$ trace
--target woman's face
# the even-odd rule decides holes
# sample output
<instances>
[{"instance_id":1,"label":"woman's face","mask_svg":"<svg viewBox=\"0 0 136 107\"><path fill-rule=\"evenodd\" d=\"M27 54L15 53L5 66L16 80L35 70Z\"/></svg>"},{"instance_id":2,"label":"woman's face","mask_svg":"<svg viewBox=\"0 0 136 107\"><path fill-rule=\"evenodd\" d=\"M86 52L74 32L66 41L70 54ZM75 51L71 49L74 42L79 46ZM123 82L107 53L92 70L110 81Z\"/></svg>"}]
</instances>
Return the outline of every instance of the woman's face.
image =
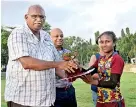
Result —
<instances>
[{"instance_id":1,"label":"woman's face","mask_svg":"<svg viewBox=\"0 0 136 107\"><path fill-rule=\"evenodd\" d=\"M98 41L99 47L104 53L108 53L114 50L114 49L115 44L114 44L112 39L113 38L108 35L105 34L101 36Z\"/></svg>"}]
</instances>

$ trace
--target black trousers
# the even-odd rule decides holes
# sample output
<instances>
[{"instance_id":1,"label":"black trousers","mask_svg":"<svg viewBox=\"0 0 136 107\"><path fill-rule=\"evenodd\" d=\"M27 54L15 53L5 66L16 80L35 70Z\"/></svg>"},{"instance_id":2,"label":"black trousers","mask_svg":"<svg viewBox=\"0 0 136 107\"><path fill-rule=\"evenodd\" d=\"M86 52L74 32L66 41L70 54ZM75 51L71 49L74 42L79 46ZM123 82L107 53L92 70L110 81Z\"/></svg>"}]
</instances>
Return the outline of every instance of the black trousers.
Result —
<instances>
[{"instance_id":1,"label":"black trousers","mask_svg":"<svg viewBox=\"0 0 136 107\"><path fill-rule=\"evenodd\" d=\"M70 87L66 89L64 88L56 88L56 100L54 105L56 106L54 107L77 107L77 103L75 94L75 90L73 86L71 85Z\"/></svg>"},{"instance_id":2,"label":"black trousers","mask_svg":"<svg viewBox=\"0 0 136 107\"><path fill-rule=\"evenodd\" d=\"M7 102L7 107L32 107L30 106L26 106L15 103L11 101ZM55 106L50 106L53 107ZM37 107L38 107L38 106L37 105ZM40 106L39 105L39 107L40 107Z\"/></svg>"},{"instance_id":3,"label":"black trousers","mask_svg":"<svg viewBox=\"0 0 136 107\"><path fill-rule=\"evenodd\" d=\"M31 107L29 106L25 106L15 103L11 101L7 102L7 107Z\"/></svg>"}]
</instances>

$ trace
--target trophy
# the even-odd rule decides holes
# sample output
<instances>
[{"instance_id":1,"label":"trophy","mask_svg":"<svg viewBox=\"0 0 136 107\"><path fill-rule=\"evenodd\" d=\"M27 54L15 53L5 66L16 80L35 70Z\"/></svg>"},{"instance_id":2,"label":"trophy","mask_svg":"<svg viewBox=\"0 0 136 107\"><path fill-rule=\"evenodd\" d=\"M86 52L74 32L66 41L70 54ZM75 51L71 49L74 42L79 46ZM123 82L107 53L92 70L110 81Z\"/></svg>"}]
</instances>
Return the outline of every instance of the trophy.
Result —
<instances>
[{"instance_id":1,"label":"trophy","mask_svg":"<svg viewBox=\"0 0 136 107\"><path fill-rule=\"evenodd\" d=\"M66 72L67 78L63 78L66 79L71 82L75 81L77 78L81 78L83 75L87 75L97 71L97 69L96 68L92 66L92 67L87 68L89 69L85 69L82 67L77 68L79 69L74 69L74 68L72 69L76 72L72 73ZM72 60L76 62L74 63L78 63L79 65L79 62L77 58L76 58L78 54L77 52L71 53L73 52L68 52L70 53L65 53L62 55L63 59L63 60L68 61Z\"/></svg>"},{"instance_id":2,"label":"trophy","mask_svg":"<svg viewBox=\"0 0 136 107\"><path fill-rule=\"evenodd\" d=\"M71 82L75 81L78 77L79 79L79 75L83 73L82 70L82 68L78 68L78 69L73 68L73 70L76 72L72 73L66 72L67 75L67 79ZM78 52L71 53L73 52L68 52L70 53L65 53L62 55L63 59L63 60L68 61L72 60L76 62L74 63L78 63L79 65L79 62L77 58L76 58L78 54L76 53Z\"/></svg>"}]
</instances>

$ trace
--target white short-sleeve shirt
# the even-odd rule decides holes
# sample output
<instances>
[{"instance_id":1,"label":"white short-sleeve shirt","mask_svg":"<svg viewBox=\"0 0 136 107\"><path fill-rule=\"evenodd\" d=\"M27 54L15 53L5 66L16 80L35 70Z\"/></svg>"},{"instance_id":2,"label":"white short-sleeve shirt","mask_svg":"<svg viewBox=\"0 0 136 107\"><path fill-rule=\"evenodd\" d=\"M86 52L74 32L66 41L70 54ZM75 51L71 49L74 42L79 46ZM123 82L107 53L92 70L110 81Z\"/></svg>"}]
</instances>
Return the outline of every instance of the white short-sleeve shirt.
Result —
<instances>
[{"instance_id":1,"label":"white short-sleeve shirt","mask_svg":"<svg viewBox=\"0 0 136 107\"><path fill-rule=\"evenodd\" d=\"M38 40L28 27L27 25L20 27L13 30L8 39L8 45L9 59L7 67L6 76L5 98L6 101L12 101L19 104L29 106L50 106L54 104L56 95L55 80L55 70L54 68L46 70L41 71L37 71L30 69L24 69L21 64L17 59L24 56L30 56L39 59L47 61L53 61L60 60L60 57L50 38L49 34L42 30L40 32L40 40Z\"/></svg>"}]
</instances>

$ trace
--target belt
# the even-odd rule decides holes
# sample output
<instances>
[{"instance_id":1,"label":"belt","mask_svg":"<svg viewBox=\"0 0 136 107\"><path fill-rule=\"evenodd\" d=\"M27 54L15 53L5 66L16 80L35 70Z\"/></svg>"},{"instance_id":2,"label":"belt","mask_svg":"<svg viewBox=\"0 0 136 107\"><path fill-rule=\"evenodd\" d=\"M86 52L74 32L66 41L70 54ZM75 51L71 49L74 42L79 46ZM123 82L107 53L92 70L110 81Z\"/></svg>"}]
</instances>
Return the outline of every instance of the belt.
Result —
<instances>
[{"instance_id":1,"label":"belt","mask_svg":"<svg viewBox=\"0 0 136 107\"><path fill-rule=\"evenodd\" d=\"M72 85L64 87L56 87L57 90L64 90L65 91L72 87Z\"/></svg>"}]
</instances>

